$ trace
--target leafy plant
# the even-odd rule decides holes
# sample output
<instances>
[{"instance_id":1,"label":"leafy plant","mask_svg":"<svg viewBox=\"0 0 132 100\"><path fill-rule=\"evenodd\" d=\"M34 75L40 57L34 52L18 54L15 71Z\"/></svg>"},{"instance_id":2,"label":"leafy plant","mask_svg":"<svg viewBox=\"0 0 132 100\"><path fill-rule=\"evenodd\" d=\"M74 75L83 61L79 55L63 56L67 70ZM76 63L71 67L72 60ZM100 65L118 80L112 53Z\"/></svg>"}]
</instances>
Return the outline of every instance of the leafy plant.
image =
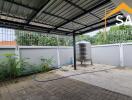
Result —
<instances>
[{"instance_id":1,"label":"leafy plant","mask_svg":"<svg viewBox=\"0 0 132 100\"><path fill-rule=\"evenodd\" d=\"M58 45L57 41L58 43L59 41L59 45L65 46L68 45L72 45L72 39L69 39L69 37L65 37L65 40L64 37L58 37L58 40L56 36L50 35L47 36L47 35L42 34L34 32L27 31L23 31L15 30L16 41L18 45L26 45L29 46L34 45L38 46L36 45L43 46L57 46ZM69 41L66 41L67 40Z\"/></svg>"},{"instance_id":2,"label":"leafy plant","mask_svg":"<svg viewBox=\"0 0 132 100\"><path fill-rule=\"evenodd\" d=\"M51 66L53 62L53 59L51 58L47 59L43 58L41 58L41 64L39 65L34 64L30 64L28 61L29 58L23 58L17 59L19 58L18 56L14 54L8 54L10 53L2 55L2 59L0 61L0 80L10 79L15 78L19 76L28 75L40 72L46 72L51 70Z\"/></svg>"},{"instance_id":3,"label":"leafy plant","mask_svg":"<svg viewBox=\"0 0 132 100\"><path fill-rule=\"evenodd\" d=\"M19 76L23 76L32 74L42 72L42 68L41 65L33 64L29 63L28 59L30 58L21 58L21 65L20 63L21 69L21 75Z\"/></svg>"},{"instance_id":4,"label":"leafy plant","mask_svg":"<svg viewBox=\"0 0 132 100\"><path fill-rule=\"evenodd\" d=\"M42 62L40 66L41 66L42 70L41 68L42 72L45 72L51 70L51 66L53 62L53 59L51 58L47 59L45 58L41 58L41 62Z\"/></svg>"},{"instance_id":5,"label":"leafy plant","mask_svg":"<svg viewBox=\"0 0 132 100\"><path fill-rule=\"evenodd\" d=\"M5 67L5 63L6 62L0 61L0 80L4 80L5 78L9 76L9 70L6 69L8 69L6 65Z\"/></svg>"},{"instance_id":6,"label":"leafy plant","mask_svg":"<svg viewBox=\"0 0 132 100\"><path fill-rule=\"evenodd\" d=\"M20 61L15 59L17 59L17 55L8 53L9 54L4 54L3 57L5 57L1 60L0 65L0 77L2 80L6 78L16 78L14 77L18 76L20 69L18 67L20 62L18 62Z\"/></svg>"},{"instance_id":7,"label":"leafy plant","mask_svg":"<svg viewBox=\"0 0 132 100\"><path fill-rule=\"evenodd\" d=\"M27 68L27 66L31 66L30 65L27 60L30 58L20 58L20 69L19 76L25 75Z\"/></svg>"},{"instance_id":8,"label":"leafy plant","mask_svg":"<svg viewBox=\"0 0 132 100\"><path fill-rule=\"evenodd\" d=\"M38 72L37 67L37 65L35 64L31 64L28 62L29 58L21 58L20 61L21 71L20 76L21 76L25 75L23 76L28 75L35 73L37 73Z\"/></svg>"}]
</instances>

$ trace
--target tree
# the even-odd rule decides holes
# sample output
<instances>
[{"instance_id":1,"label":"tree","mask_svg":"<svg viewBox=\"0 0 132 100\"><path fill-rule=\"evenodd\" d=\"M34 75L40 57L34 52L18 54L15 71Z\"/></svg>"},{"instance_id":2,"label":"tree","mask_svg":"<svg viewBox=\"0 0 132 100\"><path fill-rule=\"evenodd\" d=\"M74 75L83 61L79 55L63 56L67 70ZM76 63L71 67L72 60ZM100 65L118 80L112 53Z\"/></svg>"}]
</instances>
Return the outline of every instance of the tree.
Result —
<instances>
[{"instance_id":1,"label":"tree","mask_svg":"<svg viewBox=\"0 0 132 100\"><path fill-rule=\"evenodd\" d=\"M22 31L16 30L15 32L16 40L17 44L19 45L34 46L32 45L39 46L57 46L59 42L59 45L65 46L69 46L73 44L72 43L71 38L67 37L61 37L59 36L58 41L56 36L47 35L39 33L27 31Z\"/></svg>"},{"instance_id":2,"label":"tree","mask_svg":"<svg viewBox=\"0 0 132 100\"><path fill-rule=\"evenodd\" d=\"M112 26L109 31L108 31L105 33L101 31L99 31L96 35L92 36L86 35L81 35L76 37L76 42L84 40L85 41L92 42L90 43L94 45L107 44L119 43L126 42L132 42L132 26L128 25L124 25L120 26ZM59 36L58 41L56 36L42 34L34 32L26 31L20 31L16 30L15 32L17 44L20 45L25 45L29 46L33 45L44 46L57 46L59 42L59 45L64 46L72 46L73 44L72 37L64 36L63 37ZM105 40L104 34L106 34L106 38Z\"/></svg>"},{"instance_id":3,"label":"tree","mask_svg":"<svg viewBox=\"0 0 132 100\"><path fill-rule=\"evenodd\" d=\"M90 41L92 45L93 44L97 45L102 44L110 44L117 43L128 42L132 42L132 26L128 25L124 25L120 26L112 26L110 29L110 30L105 33L101 31L100 31L95 35L91 37L88 35L84 35L77 37L80 38L76 40L78 41L84 40L86 41ZM104 34L106 34L106 38L105 40Z\"/></svg>"}]
</instances>

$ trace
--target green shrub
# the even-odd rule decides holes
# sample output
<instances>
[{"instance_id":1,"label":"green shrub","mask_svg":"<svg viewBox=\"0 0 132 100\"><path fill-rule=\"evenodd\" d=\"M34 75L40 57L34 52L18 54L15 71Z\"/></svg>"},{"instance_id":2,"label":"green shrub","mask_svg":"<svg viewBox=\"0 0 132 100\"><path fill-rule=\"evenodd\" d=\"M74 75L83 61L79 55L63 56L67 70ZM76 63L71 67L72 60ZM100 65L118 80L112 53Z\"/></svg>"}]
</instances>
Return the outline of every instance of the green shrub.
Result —
<instances>
[{"instance_id":1,"label":"green shrub","mask_svg":"<svg viewBox=\"0 0 132 100\"><path fill-rule=\"evenodd\" d=\"M25 75L23 76L28 75L35 73L37 73L38 72L36 68L37 68L37 65L33 64L31 64L28 62L29 58L21 58L20 61L21 71L20 76L21 76Z\"/></svg>"},{"instance_id":2,"label":"green shrub","mask_svg":"<svg viewBox=\"0 0 132 100\"><path fill-rule=\"evenodd\" d=\"M30 64L28 61L29 58L20 58L20 60L18 56L14 54L8 54L10 53L2 55L3 58L0 61L0 80L5 80L11 78L9 79L15 78L19 76L23 76L32 74L40 72L46 72L51 70L51 66L53 62L53 61L50 57L50 59L41 58L40 61L41 59L41 64L39 65L34 64Z\"/></svg>"},{"instance_id":3,"label":"green shrub","mask_svg":"<svg viewBox=\"0 0 132 100\"><path fill-rule=\"evenodd\" d=\"M9 71L7 67L8 66L5 66L3 61L0 61L0 80L5 80L7 76L8 78L9 76Z\"/></svg>"},{"instance_id":4,"label":"green shrub","mask_svg":"<svg viewBox=\"0 0 132 100\"><path fill-rule=\"evenodd\" d=\"M30 64L28 61L29 58L22 58L21 60L21 65L20 63L21 67L22 72L21 70L21 76L26 75L28 75L41 72L46 72L51 70L52 61L54 60L50 59L47 59L43 58L39 59L41 60L41 64L39 65L34 64Z\"/></svg>"},{"instance_id":5,"label":"green shrub","mask_svg":"<svg viewBox=\"0 0 132 100\"><path fill-rule=\"evenodd\" d=\"M17 57L15 54L4 54L3 57L4 57L0 62L0 79L5 80L3 79L10 78L14 78L18 76L20 69L18 67L20 62L17 60L16 61Z\"/></svg>"},{"instance_id":6,"label":"green shrub","mask_svg":"<svg viewBox=\"0 0 132 100\"><path fill-rule=\"evenodd\" d=\"M51 66L53 62L53 59L51 58L47 59L45 58L41 58L41 63L40 67L41 65L41 70L42 72L46 72L50 70L51 70Z\"/></svg>"}]
</instances>

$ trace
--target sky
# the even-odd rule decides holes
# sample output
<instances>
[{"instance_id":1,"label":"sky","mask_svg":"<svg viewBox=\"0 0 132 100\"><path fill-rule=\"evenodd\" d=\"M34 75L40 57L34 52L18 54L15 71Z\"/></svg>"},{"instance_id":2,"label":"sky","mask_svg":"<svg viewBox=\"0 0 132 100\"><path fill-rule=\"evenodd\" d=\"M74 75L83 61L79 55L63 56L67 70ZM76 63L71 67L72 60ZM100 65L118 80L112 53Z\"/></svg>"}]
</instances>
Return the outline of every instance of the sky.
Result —
<instances>
[{"instance_id":1,"label":"sky","mask_svg":"<svg viewBox=\"0 0 132 100\"><path fill-rule=\"evenodd\" d=\"M15 31L13 29L1 28L0 29L0 41L14 41L15 39Z\"/></svg>"}]
</instances>

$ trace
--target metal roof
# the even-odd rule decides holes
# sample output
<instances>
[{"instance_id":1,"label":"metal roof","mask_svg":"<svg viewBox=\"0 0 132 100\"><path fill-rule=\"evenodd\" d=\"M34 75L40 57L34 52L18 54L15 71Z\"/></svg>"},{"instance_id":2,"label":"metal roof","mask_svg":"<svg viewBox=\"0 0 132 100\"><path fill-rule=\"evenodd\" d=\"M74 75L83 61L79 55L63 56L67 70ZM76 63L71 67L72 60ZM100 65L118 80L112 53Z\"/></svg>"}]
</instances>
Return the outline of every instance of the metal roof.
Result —
<instances>
[{"instance_id":1,"label":"metal roof","mask_svg":"<svg viewBox=\"0 0 132 100\"><path fill-rule=\"evenodd\" d=\"M114 9L115 7L114 2L113 4L111 0L0 0L0 27L4 27L18 29L25 30L42 32L46 33L57 34L68 35L72 33L77 34L81 34L95 30L104 27L104 21L101 19L103 18L105 13L105 9L107 9L107 11ZM108 25L110 25L116 22L115 18L115 14L109 18L108 19Z\"/></svg>"}]
</instances>

